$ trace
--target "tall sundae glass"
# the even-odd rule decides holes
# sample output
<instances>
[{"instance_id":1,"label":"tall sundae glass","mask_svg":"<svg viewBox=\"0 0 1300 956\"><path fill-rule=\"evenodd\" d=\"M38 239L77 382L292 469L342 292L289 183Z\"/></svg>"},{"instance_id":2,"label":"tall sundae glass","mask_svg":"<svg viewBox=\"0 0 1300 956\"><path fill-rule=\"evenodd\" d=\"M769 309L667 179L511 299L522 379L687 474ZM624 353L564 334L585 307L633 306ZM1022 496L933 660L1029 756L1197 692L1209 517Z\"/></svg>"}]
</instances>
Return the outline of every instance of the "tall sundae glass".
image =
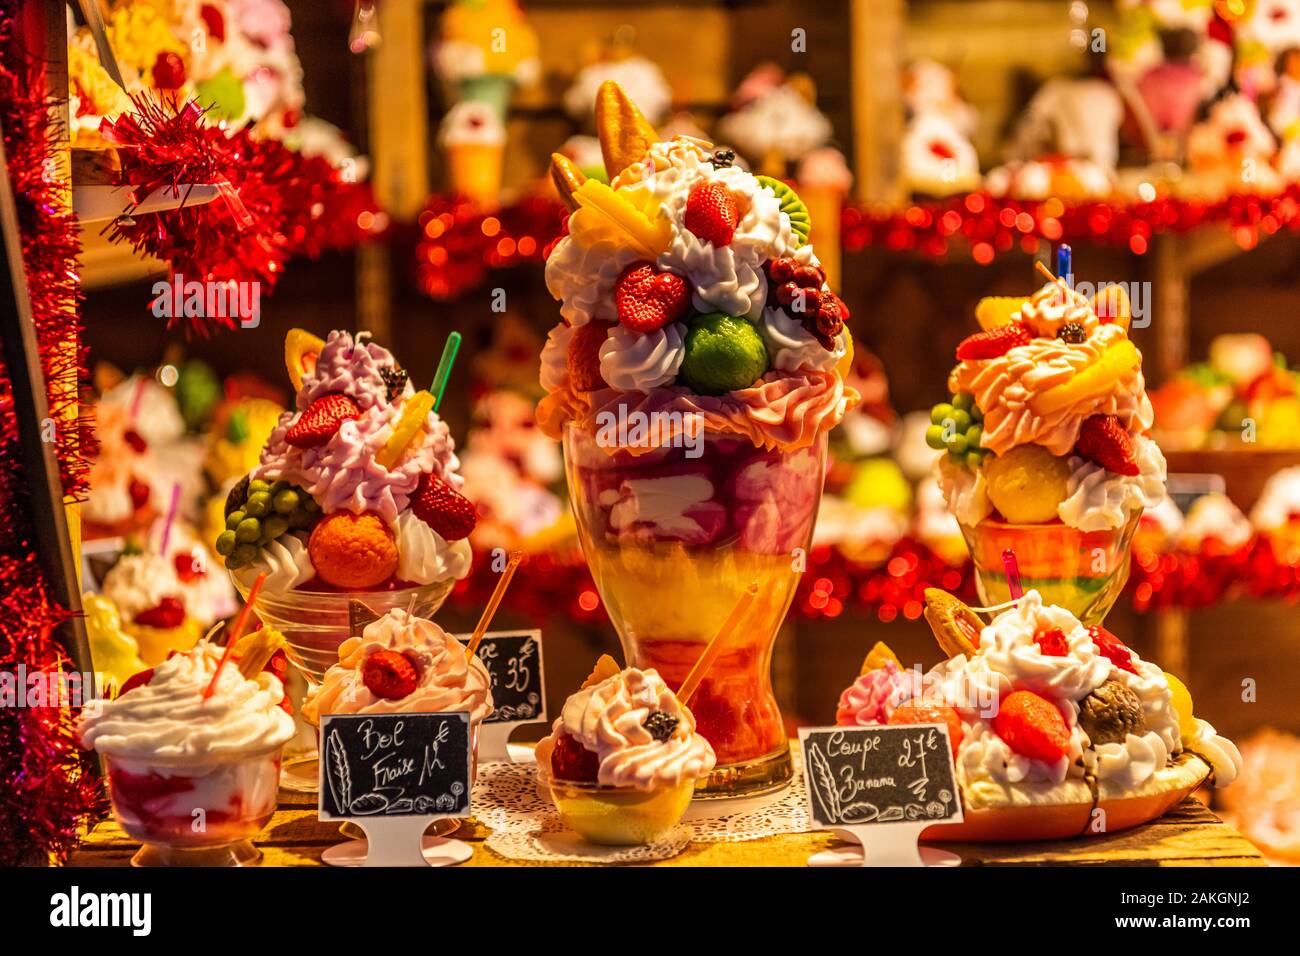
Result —
<instances>
[{"instance_id":1,"label":"tall sundae glass","mask_svg":"<svg viewBox=\"0 0 1300 956\"><path fill-rule=\"evenodd\" d=\"M258 616L285 635L287 654L314 687L329 667L337 663L339 646L372 620L396 608L427 618L436 612L472 564L468 536L475 524L475 507L458 492L462 483L453 440L428 391L417 392L390 352L361 334L335 330L324 340L297 329L286 340L286 363L296 392L294 408L283 414L264 447L258 467L231 490L226 503L226 528L215 545L245 599L259 575L266 575L257 603ZM315 790L315 735L305 730L286 753L284 783L294 789Z\"/></svg>"},{"instance_id":2,"label":"tall sundae glass","mask_svg":"<svg viewBox=\"0 0 1300 956\"><path fill-rule=\"evenodd\" d=\"M655 670L677 689L747 587L757 583L759 598L690 701L700 730L717 755L717 766L696 788L700 797L754 794L781 787L791 778L789 747L769 677L773 645L802 571L822 491L827 433L859 399L842 377L852 353L844 305L826 286L825 275L806 240L809 217L801 201L786 184L751 175L734 165L734 153L684 136L661 142L618 85L610 81L597 96L597 125L612 186L586 180L566 159L553 157L555 183L572 210L567 231L547 260L547 281L565 320L551 331L543 351L538 424L563 443L569 490L582 546L630 666Z\"/></svg>"},{"instance_id":3,"label":"tall sundae glass","mask_svg":"<svg viewBox=\"0 0 1300 956\"><path fill-rule=\"evenodd\" d=\"M1019 574L1022 588L1034 589L1087 624L1101 622L1128 581L1132 538L1143 510L1163 501L1166 467L1161 450L1148 435L1154 415L1145 390L1141 354L1127 337L1131 313L1121 286L1110 286L1091 299L1055 278L1030 297L982 300L976 314L983 330L962 341L948 383L951 399L934 407L927 442L946 453L936 460L936 477L971 551L981 598L992 606L1012 597L1009 575Z\"/></svg>"}]
</instances>

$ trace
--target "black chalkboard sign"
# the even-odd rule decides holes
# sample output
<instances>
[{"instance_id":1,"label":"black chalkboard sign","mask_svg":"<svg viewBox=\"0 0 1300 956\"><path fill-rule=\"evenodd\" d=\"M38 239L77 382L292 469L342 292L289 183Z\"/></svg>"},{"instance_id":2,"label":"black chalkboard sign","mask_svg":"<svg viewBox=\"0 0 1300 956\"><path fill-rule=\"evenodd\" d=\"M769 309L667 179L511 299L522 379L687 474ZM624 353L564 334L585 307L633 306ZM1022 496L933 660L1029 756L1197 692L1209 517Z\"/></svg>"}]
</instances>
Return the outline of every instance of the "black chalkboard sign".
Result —
<instances>
[{"instance_id":1,"label":"black chalkboard sign","mask_svg":"<svg viewBox=\"0 0 1300 956\"><path fill-rule=\"evenodd\" d=\"M857 727L810 728L799 731L811 814L817 826L828 827L894 823L931 823L963 819L946 725L928 724Z\"/></svg>"},{"instance_id":2,"label":"black chalkboard sign","mask_svg":"<svg viewBox=\"0 0 1300 956\"><path fill-rule=\"evenodd\" d=\"M493 712L485 724L528 723L546 720L546 713L540 630L489 632L485 634L476 653L490 675ZM471 635L455 635L466 645Z\"/></svg>"},{"instance_id":3,"label":"black chalkboard sign","mask_svg":"<svg viewBox=\"0 0 1300 956\"><path fill-rule=\"evenodd\" d=\"M350 714L322 715L320 758L319 815L322 820L410 816L468 816L469 810L470 773L469 714L462 712L443 713Z\"/></svg>"}]
</instances>

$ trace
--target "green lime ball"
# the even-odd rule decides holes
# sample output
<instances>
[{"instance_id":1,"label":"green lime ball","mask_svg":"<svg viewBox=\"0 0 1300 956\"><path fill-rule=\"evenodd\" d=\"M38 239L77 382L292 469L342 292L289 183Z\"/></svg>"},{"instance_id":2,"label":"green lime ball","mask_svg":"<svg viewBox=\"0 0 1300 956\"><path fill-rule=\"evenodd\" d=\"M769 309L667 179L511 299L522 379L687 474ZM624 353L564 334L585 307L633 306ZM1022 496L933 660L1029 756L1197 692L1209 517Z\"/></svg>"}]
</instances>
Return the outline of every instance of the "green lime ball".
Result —
<instances>
[{"instance_id":1,"label":"green lime ball","mask_svg":"<svg viewBox=\"0 0 1300 956\"><path fill-rule=\"evenodd\" d=\"M246 102L242 83L227 66L209 79L196 84L197 97L200 105L208 109L210 114L218 118L237 119L244 114Z\"/></svg>"},{"instance_id":2,"label":"green lime ball","mask_svg":"<svg viewBox=\"0 0 1300 956\"><path fill-rule=\"evenodd\" d=\"M750 386L765 373L768 367L768 356L761 336L747 320L722 313L710 313L694 319L685 340L685 353L679 375L689 387L702 394L721 394Z\"/></svg>"}]
</instances>

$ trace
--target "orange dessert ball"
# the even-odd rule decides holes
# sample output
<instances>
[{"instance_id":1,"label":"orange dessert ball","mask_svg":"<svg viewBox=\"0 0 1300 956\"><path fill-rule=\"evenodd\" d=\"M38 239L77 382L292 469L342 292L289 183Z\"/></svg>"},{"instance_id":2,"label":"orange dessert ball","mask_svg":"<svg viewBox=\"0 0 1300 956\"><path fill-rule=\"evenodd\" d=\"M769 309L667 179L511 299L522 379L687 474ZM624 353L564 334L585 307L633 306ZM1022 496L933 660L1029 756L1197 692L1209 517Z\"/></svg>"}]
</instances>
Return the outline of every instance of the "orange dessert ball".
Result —
<instances>
[{"instance_id":1,"label":"orange dessert ball","mask_svg":"<svg viewBox=\"0 0 1300 956\"><path fill-rule=\"evenodd\" d=\"M375 587L389 579L397 569L398 555L394 537L379 516L369 512L358 515L344 511L328 515L315 526L309 541L309 555L319 577L328 584L345 589L363 589Z\"/></svg>"}]
</instances>

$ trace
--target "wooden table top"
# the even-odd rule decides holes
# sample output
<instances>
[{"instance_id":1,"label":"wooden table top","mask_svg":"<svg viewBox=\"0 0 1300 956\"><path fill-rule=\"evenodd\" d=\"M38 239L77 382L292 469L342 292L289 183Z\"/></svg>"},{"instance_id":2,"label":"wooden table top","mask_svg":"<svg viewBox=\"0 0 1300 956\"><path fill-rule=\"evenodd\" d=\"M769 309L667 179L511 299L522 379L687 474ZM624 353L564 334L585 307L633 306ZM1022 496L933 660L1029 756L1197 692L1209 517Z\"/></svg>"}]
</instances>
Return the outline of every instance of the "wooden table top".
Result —
<instances>
[{"instance_id":1,"label":"wooden table top","mask_svg":"<svg viewBox=\"0 0 1300 956\"><path fill-rule=\"evenodd\" d=\"M1198 801L1190 797L1160 819L1130 830L1082 839L1049 842L970 844L942 843L932 845L960 854L964 866L1046 865L1231 866L1266 866L1260 851ZM262 866L320 866L322 850L342 841L337 823L321 823L317 818L314 799L282 791L280 805L257 843L263 853ZM775 836L744 842L693 843L675 857L652 865L660 866L803 866L810 855L837 845L837 840L826 831ZM110 820L94 827L70 862L72 866L125 866L139 846ZM454 836L470 844L475 853L463 866L537 866L545 864L508 859L483 845L489 830L472 818L463 822Z\"/></svg>"}]
</instances>

